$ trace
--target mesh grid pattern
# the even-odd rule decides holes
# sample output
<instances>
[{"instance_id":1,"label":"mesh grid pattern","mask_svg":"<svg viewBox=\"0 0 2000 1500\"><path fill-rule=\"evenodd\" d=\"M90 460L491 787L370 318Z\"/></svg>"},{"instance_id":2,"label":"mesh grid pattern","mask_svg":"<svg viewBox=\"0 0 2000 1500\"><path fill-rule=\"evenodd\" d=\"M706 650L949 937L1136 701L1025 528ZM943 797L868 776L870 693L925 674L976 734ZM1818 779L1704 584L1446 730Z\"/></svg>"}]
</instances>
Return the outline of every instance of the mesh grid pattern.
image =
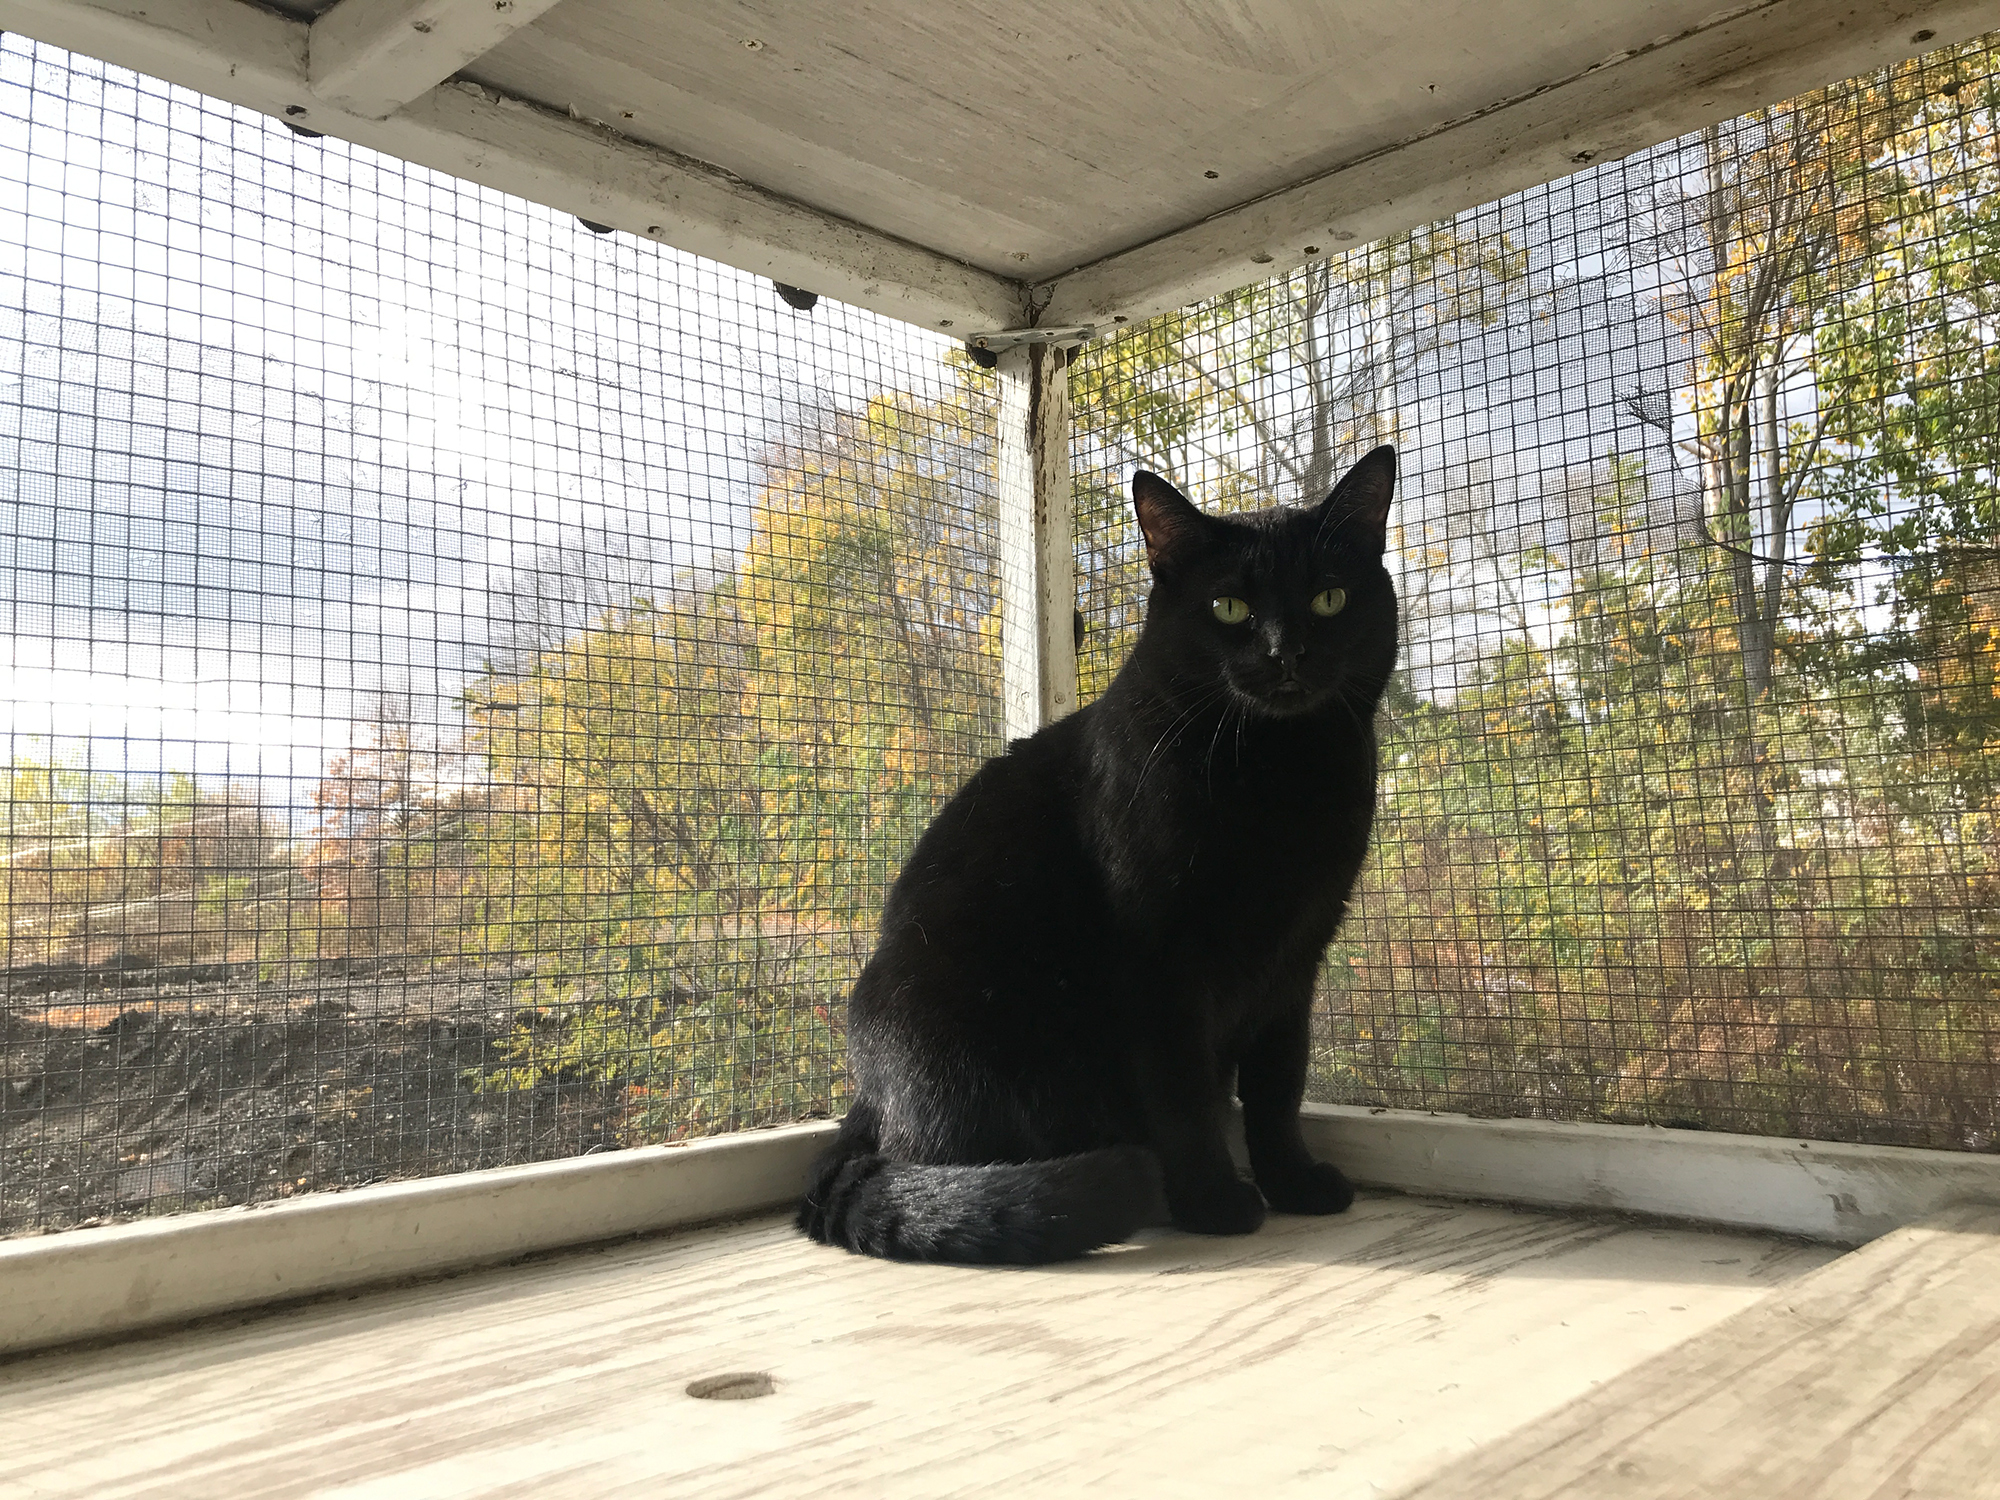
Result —
<instances>
[{"instance_id":1,"label":"mesh grid pattern","mask_svg":"<svg viewBox=\"0 0 2000 1500\"><path fill-rule=\"evenodd\" d=\"M0 610L6 633L0 1124L0 1233L682 1137L830 1111L840 1093L840 1009L888 880L926 816L999 740L992 383L933 336L835 304L794 312L762 281L496 194L10 35L0 45Z\"/></svg>"},{"instance_id":2,"label":"mesh grid pattern","mask_svg":"<svg viewBox=\"0 0 2000 1500\"><path fill-rule=\"evenodd\" d=\"M1074 380L1085 698L1109 680L1143 609L1144 566L1123 490L1134 463L1165 471L1211 507L1318 501L1343 465L1380 440L1397 442L1404 464L1391 550L1406 619L1401 672L1380 721L1385 771L1373 861L1324 979L1313 1092L1328 1101L1992 1149L1996 1107L1996 662L2000 662L2000 206L1994 45L1987 41L1847 82L1193 308L1086 351Z\"/></svg>"},{"instance_id":3,"label":"mesh grid pattern","mask_svg":"<svg viewBox=\"0 0 2000 1500\"><path fill-rule=\"evenodd\" d=\"M934 336L829 303L794 313L761 281L10 36L0 45L0 598L6 632L0 1233L703 1134L839 1108L842 1005L888 879L930 811L1000 740L992 383ZM1385 781L1373 864L1324 981L1314 1091L1325 1100L1991 1149L1994 1125L1995 744L2000 744L2000 345L1995 50L1978 44L1873 75L1314 265L1091 346L1072 365L1084 695L1100 691L1137 627L1145 581L1124 487L1141 463L1226 508L1317 498L1359 451L1394 440L1405 462L1393 557L1405 610L1404 666L1382 717Z\"/></svg>"}]
</instances>

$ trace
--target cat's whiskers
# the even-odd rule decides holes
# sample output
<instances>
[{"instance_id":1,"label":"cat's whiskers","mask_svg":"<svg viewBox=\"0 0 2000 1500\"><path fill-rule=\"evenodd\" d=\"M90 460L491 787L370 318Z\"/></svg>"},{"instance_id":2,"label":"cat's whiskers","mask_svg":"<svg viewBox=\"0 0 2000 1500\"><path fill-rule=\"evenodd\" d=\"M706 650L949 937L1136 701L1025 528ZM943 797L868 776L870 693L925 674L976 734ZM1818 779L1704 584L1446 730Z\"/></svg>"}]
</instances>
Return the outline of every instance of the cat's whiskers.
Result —
<instances>
[{"instance_id":1,"label":"cat's whiskers","mask_svg":"<svg viewBox=\"0 0 2000 1500\"><path fill-rule=\"evenodd\" d=\"M1333 692L1332 700L1347 712L1357 731L1366 732L1367 723L1353 699L1351 685L1344 683Z\"/></svg>"},{"instance_id":2,"label":"cat's whiskers","mask_svg":"<svg viewBox=\"0 0 2000 1500\"><path fill-rule=\"evenodd\" d=\"M1169 739L1173 737L1182 725L1189 722L1213 701L1229 692L1226 684L1211 684L1197 691L1195 701L1174 720L1156 741L1143 765L1127 804L1128 809L1136 799L1152 766ZM1175 700L1170 699L1166 701L1170 707Z\"/></svg>"},{"instance_id":3,"label":"cat's whiskers","mask_svg":"<svg viewBox=\"0 0 2000 1500\"><path fill-rule=\"evenodd\" d=\"M1211 802L1214 797L1213 779L1212 775L1214 754L1222 730L1229 722L1232 713L1241 714L1241 705L1233 704L1226 706L1222 715L1218 717L1204 761L1204 780Z\"/></svg>"}]
</instances>

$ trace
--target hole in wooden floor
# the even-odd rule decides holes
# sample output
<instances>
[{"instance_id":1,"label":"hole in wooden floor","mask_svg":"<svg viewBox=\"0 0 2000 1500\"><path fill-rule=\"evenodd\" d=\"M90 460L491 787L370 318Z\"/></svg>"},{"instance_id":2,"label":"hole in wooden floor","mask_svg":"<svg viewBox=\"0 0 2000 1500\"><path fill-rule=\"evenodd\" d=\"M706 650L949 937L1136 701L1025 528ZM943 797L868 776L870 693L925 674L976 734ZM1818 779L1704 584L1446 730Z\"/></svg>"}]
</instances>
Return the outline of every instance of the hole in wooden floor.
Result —
<instances>
[{"instance_id":1,"label":"hole in wooden floor","mask_svg":"<svg viewBox=\"0 0 2000 1500\"><path fill-rule=\"evenodd\" d=\"M774 1389L772 1377L766 1372L732 1372L701 1378L691 1382L686 1388L686 1394L697 1399L718 1400L742 1400L770 1395Z\"/></svg>"}]
</instances>

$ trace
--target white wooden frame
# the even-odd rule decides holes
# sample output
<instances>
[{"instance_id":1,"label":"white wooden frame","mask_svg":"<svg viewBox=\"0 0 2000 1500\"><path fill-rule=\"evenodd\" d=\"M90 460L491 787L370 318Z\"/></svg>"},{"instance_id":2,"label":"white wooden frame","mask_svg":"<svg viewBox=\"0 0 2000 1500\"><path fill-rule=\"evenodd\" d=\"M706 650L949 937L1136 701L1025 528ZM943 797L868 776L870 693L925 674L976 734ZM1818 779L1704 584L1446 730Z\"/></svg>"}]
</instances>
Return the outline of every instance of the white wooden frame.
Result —
<instances>
[{"instance_id":1,"label":"white wooden frame","mask_svg":"<svg viewBox=\"0 0 2000 1500\"><path fill-rule=\"evenodd\" d=\"M534 103L498 97L451 75L551 8L558 0L342 0L309 24L236 0L0 0L0 25L334 135L795 285L964 338L1036 327L1104 331L1273 274L1338 248L1437 218L1814 85L1975 34L2000 22L1996 0L1756 0L1583 72L1036 285L1001 277L766 191L727 172ZM1005 728L1013 739L1076 705L1071 504L1067 472L1068 405L1062 353L1029 344L1002 354L1001 513Z\"/></svg>"}]
</instances>

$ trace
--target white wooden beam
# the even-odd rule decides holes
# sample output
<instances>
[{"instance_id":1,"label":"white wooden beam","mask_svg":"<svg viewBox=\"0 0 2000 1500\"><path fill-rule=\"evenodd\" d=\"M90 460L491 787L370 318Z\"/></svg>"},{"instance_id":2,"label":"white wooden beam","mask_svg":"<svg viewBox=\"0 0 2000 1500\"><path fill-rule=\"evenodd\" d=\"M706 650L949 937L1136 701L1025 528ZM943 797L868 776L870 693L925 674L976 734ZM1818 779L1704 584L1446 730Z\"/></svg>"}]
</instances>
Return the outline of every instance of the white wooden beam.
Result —
<instances>
[{"instance_id":1,"label":"white wooden beam","mask_svg":"<svg viewBox=\"0 0 2000 1500\"><path fill-rule=\"evenodd\" d=\"M1559 83L1444 124L1433 131L1052 279L1037 289L1047 299L1043 324L1130 324L1269 277L1335 251L1438 220L1600 162L1613 160L1806 90L1984 34L2000 26L1997 0L1762 0L1726 10L1691 30L1610 59Z\"/></svg>"},{"instance_id":2,"label":"white wooden beam","mask_svg":"<svg viewBox=\"0 0 2000 1500\"><path fill-rule=\"evenodd\" d=\"M322 99L369 119L381 120L428 91L553 7L559 0L341 0L311 23L309 34L309 71L312 90Z\"/></svg>"},{"instance_id":3,"label":"white wooden beam","mask_svg":"<svg viewBox=\"0 0 2000 1500\"><path fill-rule=\"evenodd\" d=\"M201 1212L0 1242L0 1355L116 1334L357 1287L493 1264L536 1253L718 1220L791 1204L803 1193L810 1163L830 1142L836 1127L822 1123L744 1132L673 1147L650 1147L312 1195L259 1206Z\"/></svg>"},{"instance_id":4,"label":"white wooden beam","mask_svg":"<svg viewBox=\"0 0 2000 1500\"><path fill-rule=\"evenodd\" d=\"M275 117L903 320L953 333L1014 326L1024 321L1021 285L765 191L719 168L633 141L604 127L457 83L435 88L388 120L375 121L319 99L308 86L308 25L237 0L0 0L0 28L142 72Z\"/></svg>"},{"instance_id":5,"label":"white wooden beam","mask_svg":"<svg viewBox=\"0 0 2000 1500\"><path fill-rule=\"evenodd\" d=\"M1586 1208L1792 1234L1823 1242L1858 1245L1966 1200L2000 1204L2000 1156L1981 1152L1850 1144L1702 1131L1461 1116L1308 1104L1301 1112L1306 1140L1317 1155L1335 1162L1357 1183L1431 1196L1512 1202L1557 1209Z\"/></svg>"},{"instance_id":6,"label":"white wooden beam","mask_svg":"<svg viewBox=\"0 0 2000 1500\"><path fill-rule=\"evenodd\" d=\"M1073 509L1069 462L1071 407L1068 384L1068 351L1043 343L1019 345L1000 354L996 372L1001 384L998 475L1001 633L1005 736L1010 740L1028 735L1077 707Z\"/></svg>"}]
</instances>

